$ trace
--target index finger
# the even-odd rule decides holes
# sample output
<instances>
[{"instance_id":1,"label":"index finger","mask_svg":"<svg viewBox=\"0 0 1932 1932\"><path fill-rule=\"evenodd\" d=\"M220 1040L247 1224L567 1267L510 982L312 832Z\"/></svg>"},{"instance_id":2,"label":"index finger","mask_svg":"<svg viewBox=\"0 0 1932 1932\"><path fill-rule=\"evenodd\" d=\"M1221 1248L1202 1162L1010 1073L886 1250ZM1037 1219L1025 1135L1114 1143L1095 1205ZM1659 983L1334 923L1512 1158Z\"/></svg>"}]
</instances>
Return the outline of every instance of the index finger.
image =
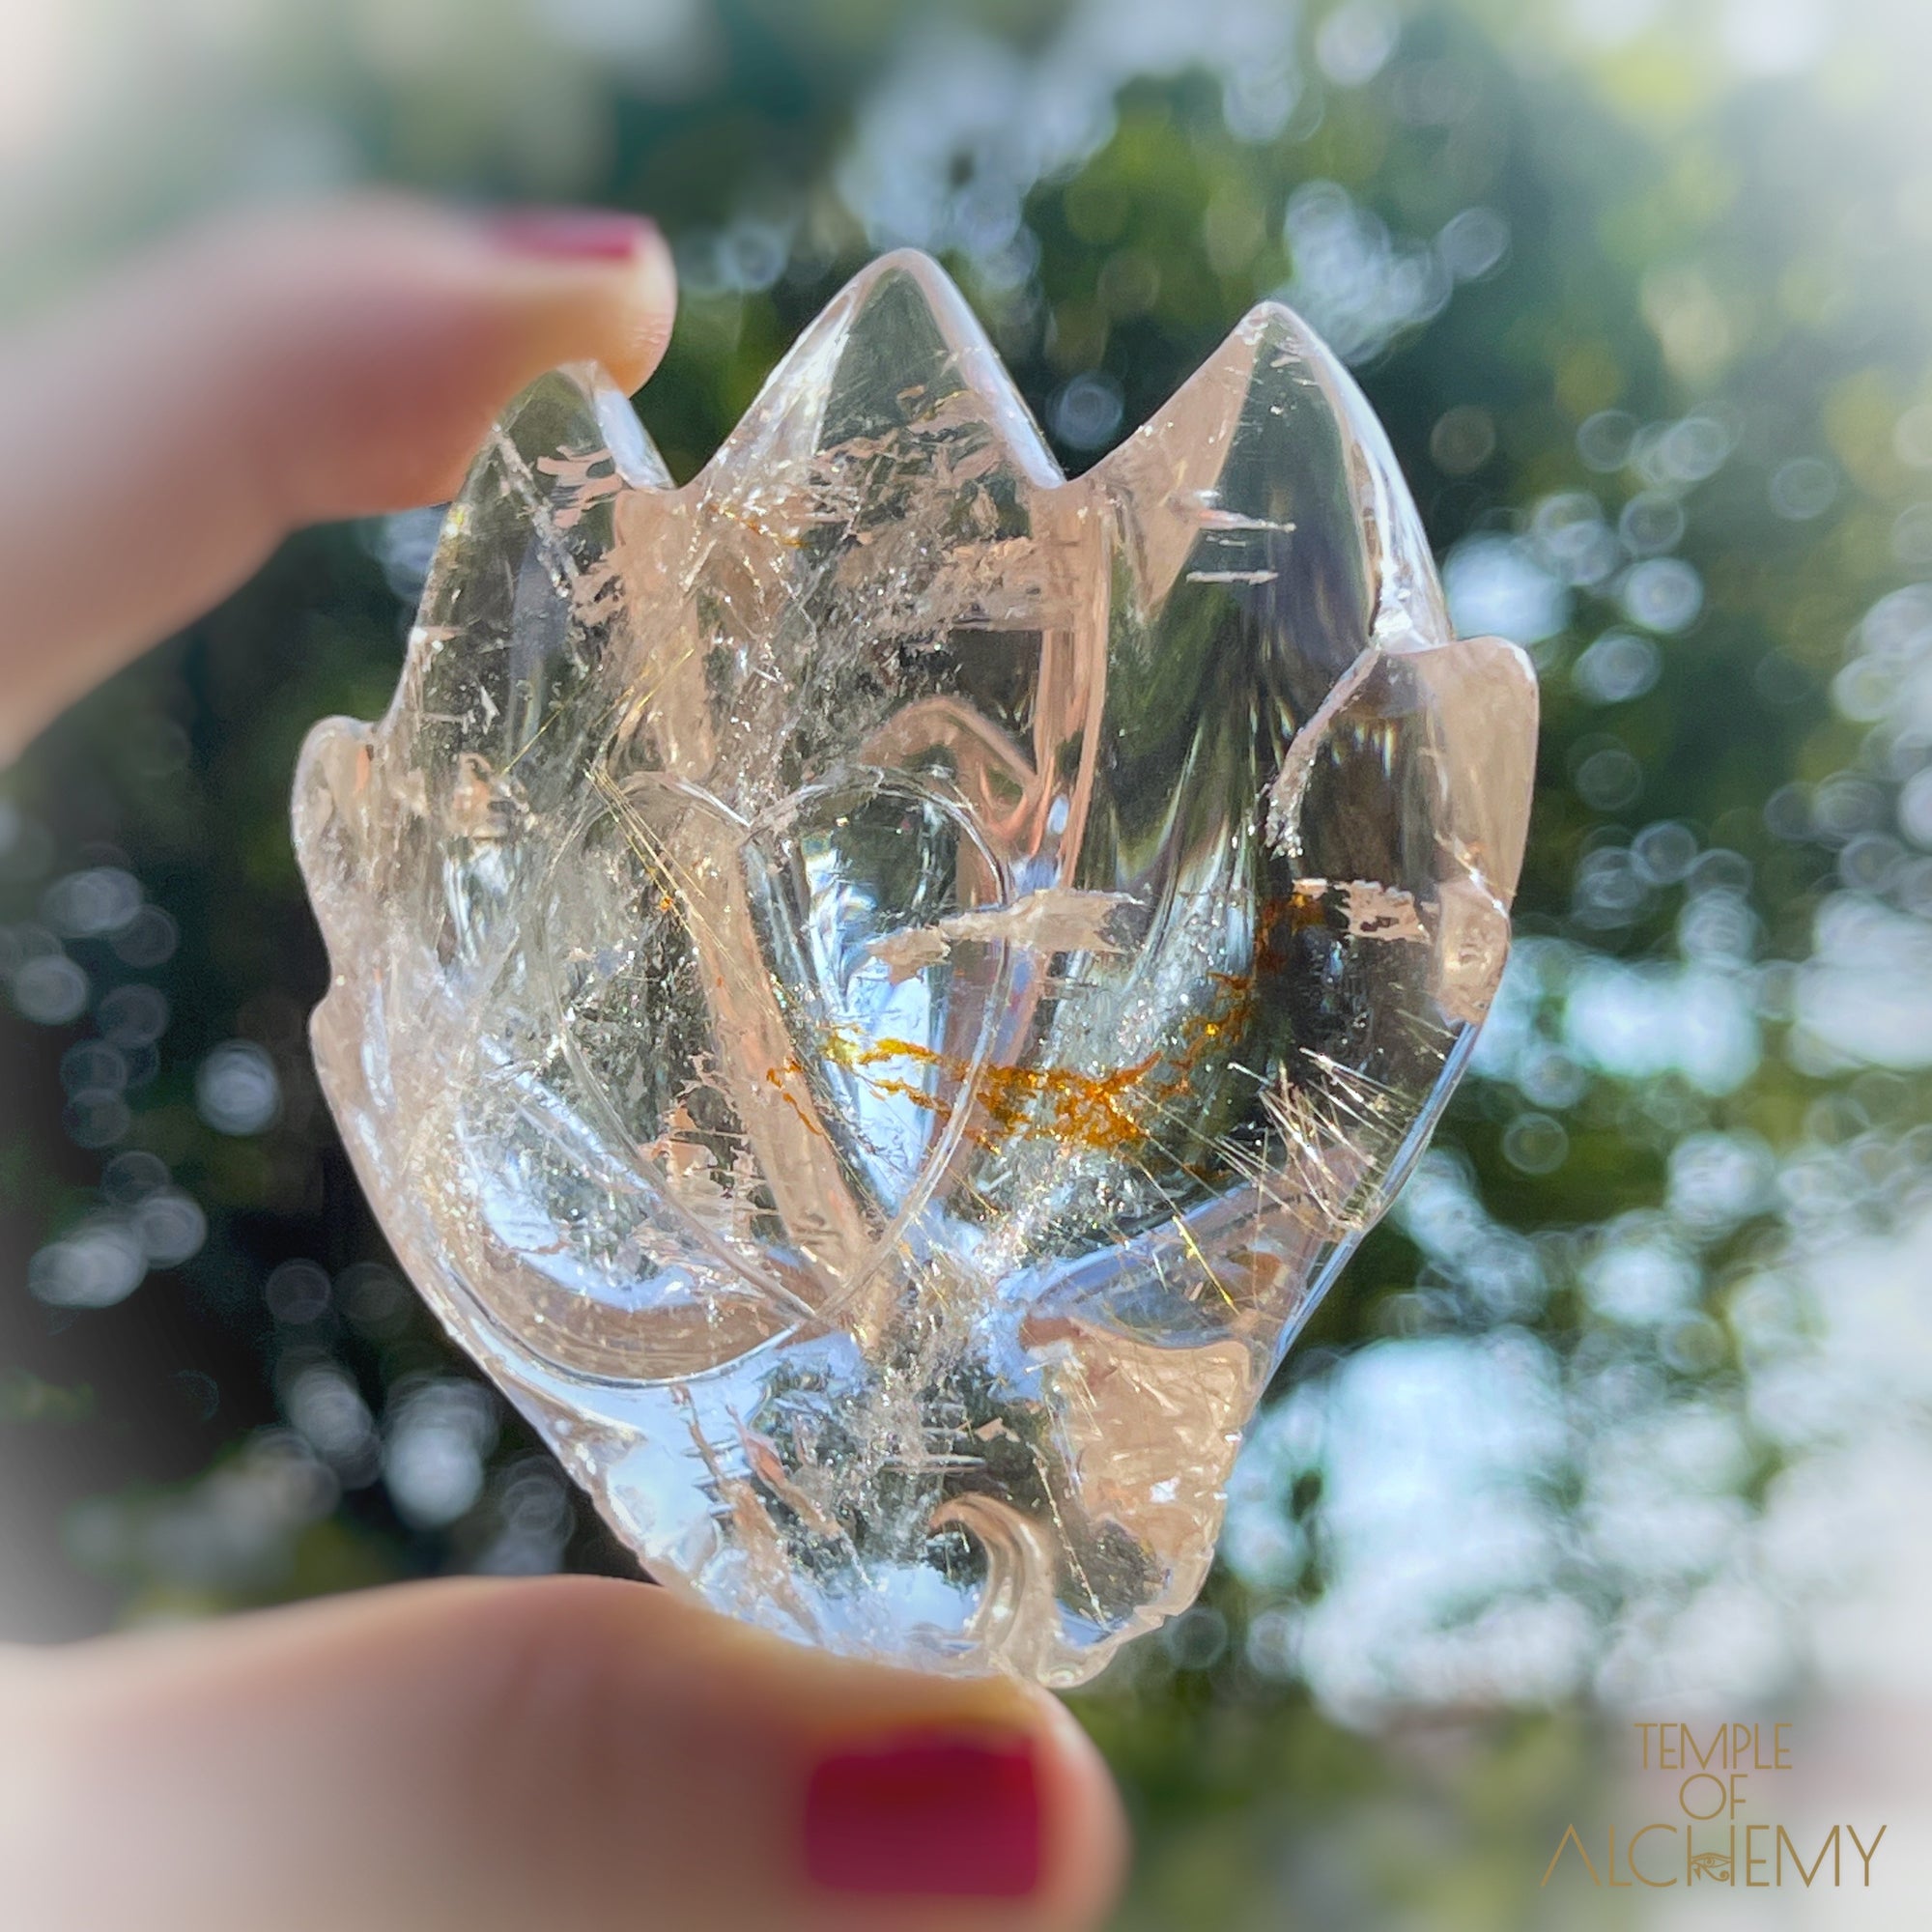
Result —
<instances>
[{"instance_id":1,"label":"index finger","mask_svg":"<svg viewBox=\"0 0 1932 1932\"><path fill-rule=\"evenodd\" d=\"M226 220L187 236L121 271L71 311L0 346L0 764L9 759L68 702L234 587L293 526L427 502L452 492L496 410L529 379L561 361L600 361L626 389L641 384L664 352L676 298L668 249L653 225L634 215L580 211L521 211L486 219L391 197L367 199Z\"/></svg>"}]
</instances>

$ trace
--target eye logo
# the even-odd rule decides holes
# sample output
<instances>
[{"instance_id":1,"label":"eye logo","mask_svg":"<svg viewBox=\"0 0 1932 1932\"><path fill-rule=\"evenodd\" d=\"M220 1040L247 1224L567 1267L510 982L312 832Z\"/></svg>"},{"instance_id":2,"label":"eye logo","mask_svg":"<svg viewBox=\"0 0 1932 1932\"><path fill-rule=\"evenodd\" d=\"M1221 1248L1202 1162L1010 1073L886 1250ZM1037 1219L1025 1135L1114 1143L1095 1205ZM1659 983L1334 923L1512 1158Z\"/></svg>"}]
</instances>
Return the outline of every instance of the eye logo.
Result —
<instances>
[{"instance_id":1,"label":"eye logo","mask_svg":"<svg viewBox=\"0 0 1932 1932\"><path fill-rule=\"evenodd\" d=\"M1072 1683L1191 1601L1208 1570L1238 1435L1287 1344L1408 1168L1464 1062L1502 969L1534 765L1535 682L1514 646L1454 638L1416 518L1381 432L1346 373L1287 309L1258 308L1155 417L1081 478L1065 478L959 295L929 260L898 254L863 272L802 337L703 473L674 489L627 404L588 370L546 377L501 421L447 519L394 705L381 724L319 725L297 780L296 838L334 971L313 1031L324 1085L386 1233L422 1291L655 1572L735 1614L828 1647Z\"/></svg>"}]
</instances>

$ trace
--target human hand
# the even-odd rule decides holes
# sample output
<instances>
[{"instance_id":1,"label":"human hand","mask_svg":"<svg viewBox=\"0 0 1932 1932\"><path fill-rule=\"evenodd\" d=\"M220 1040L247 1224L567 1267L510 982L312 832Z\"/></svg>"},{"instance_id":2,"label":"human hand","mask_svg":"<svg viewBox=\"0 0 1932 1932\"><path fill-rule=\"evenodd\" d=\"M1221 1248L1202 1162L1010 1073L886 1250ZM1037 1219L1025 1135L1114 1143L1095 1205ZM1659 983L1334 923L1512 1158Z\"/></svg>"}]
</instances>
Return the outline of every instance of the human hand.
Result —
<instances>
[{"instance_id":1,"label":"human hand","mask_svg":"<svg viewBox=\"0 0 1932 1932\"><path fill-rule=\"evenodd\" d=\"M1095 1751L1051 1697L1006 1681L944 1679L825 1657L743 1629L665 1591L592 1578L410 1585L214 1624L40 1651L0 1651L0 1923L26 1932L602 1932L602 1928L1045 1928L1094 1924L1116 1889L1124 1849L1118 1803ZM230 588L294 526L449 496L496 411L522 384L559 361L597 359L628 389L651 373L668 334L675 290L656 230L626 218L551 214L478 222L398 202L366 202L210 229L132 269L80 309L0 349L0 763L18 752L62 706Z\"/></svg>"}]
</instances>

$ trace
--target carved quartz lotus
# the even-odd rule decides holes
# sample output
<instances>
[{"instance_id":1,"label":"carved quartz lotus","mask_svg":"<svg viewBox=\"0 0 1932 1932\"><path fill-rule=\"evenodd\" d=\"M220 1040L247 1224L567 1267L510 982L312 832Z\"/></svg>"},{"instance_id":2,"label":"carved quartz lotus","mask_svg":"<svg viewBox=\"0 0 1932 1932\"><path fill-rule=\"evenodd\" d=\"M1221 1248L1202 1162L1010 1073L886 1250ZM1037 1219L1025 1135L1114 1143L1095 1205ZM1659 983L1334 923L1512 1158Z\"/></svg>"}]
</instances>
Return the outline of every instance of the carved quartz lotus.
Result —
<instances>
[{"instance_id":1,"label":"carved quartz lotus","mask_svg":"<svg viewBox=\"0 0 1932 1932\"><path fill-rule=\"evenodd\" d=\"M902 253L873 264L810 327L702 474L674 490L627 402L587 370L552 374L511 406L448 514L397 696L383 723L318 725L296 786L297 843L334 967L313 1034L324 1085L386 1235L425 1295L661 1580L799 1640L952 1670L1001 1666L1066 1686L1194 1599L1209 1564L1239 1434L1290 1340L1404 1177L1457 1078L1501 973L1532 781L1535 684L1514 646L1454 639L1418 521L1383 437L1349 376L1287 309L1259 307L1154 418L1081 478L1065 481L960 297L931 261Z\"/></svg>"}]
</instances>

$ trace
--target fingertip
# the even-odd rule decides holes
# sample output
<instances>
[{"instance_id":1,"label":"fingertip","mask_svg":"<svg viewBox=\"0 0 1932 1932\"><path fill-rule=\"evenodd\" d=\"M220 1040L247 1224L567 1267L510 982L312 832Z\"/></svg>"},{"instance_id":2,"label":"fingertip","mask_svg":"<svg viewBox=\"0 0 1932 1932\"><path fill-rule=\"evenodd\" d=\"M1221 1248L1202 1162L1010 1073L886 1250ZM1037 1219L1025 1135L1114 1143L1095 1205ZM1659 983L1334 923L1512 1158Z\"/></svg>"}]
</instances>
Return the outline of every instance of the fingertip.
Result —
<instances>
[{"instance_id":1,"label":"fingertip","mask_svg":"<svg viewBox=\"0 0 1932 1932\"><path fill-rule=\"evenodd\" d=\"M1097 1748L1072 1712L1054 1695L1042 1690L1031 1693L1038 1721L1050 1854L1041 1893L1052 1924L1082 1927L1102 1924L1117 1901L1125 1879L1131 1841L1118 1786Z\"/></svg>"},{"instance_id":2,"label":"fingertip","mask_svg":"<svg viewBox=\"0 0 1932 1932\"><path fill-rule=\"evenodd\" d=\"M668 346L675 316L677 290L675 267L669 244L654 223L643 221L629 265L629 276L619 285L610 342L592 359L601 361L621 390L630 393L641 387L657 370Z\"/></svg>"},{"instance_id":3,"label":"fingertip","mask_svg":"<svg viewBox=\"0 0 1932 1932\"><path fill-rule=\"evenodd\" d=\"M351 375L364 392L349 412L364 425L349 482L336 481L326 454L313 458L309 474L330 506L310 515L355 515L448 497L459 488L492 419L523 387L551 368L594 364L626 395L643 386L664 359L674 325L678 286L672 253L660 229L646 217L601 210L518 209L495 211L474 220L440 210L421 211L440 226L440 248L426 251L420 280L439 297L426 306L429 327L418 327L411 305L397 304L404 327L370 349ZM412 426L406 444L371 426L379 422ZM389 406L399 377L412 385L413 395Z\"/></svg>"},{"instance_id":4,"label":"fingertip","mask_svg":"<svg viewBox=\"0 0 1932 1932\"><path fill-rule=\"evenodd\" d=\"M658 226L647 217L623 211L571 208L513 207L491 212L479 229L515 288L531 294L547 365L582 360L600 362L626 393L642 385L660 362L669 339L676 304L676 277L672 252Z\"/></svg>"},{"instance_id":5,"label":"fingertip","mask_svg":"<svg viewBox=\"0 0 1932 1932\"><path fill-rule=\"evenodd\" d=\"M642 385L664 356L675 317L676 274L669 245L650 219L621 211L532 208L464 211L384 197L351 205L312 221L304 280L326 290L291 323L285 296L270 370L284 393L279 410L258 384L242 405L269 425L270 466L288 480L285 521L361 515L451 495L497 414L516 393L550 368L576 363L600 364L626 394Z\"/></svg>"},{"instance_id":6,"label":"fingertip","mask_svg":"<svg viewBox=\"0 0 1932 1932\"><path fill-rule=\"evenodd\" d=\"M1128 1858L1128 1831L1115 1783L1095 1746L1067 1707L1044 1689L1003 1675L956 1677L842 1658L774 1638L666 1593L634 1606L655 1626L663 1654L684 1654L707 1690L711 1719L726 1731L771 1740L798 1782L797 1926L863 1927L993 1926L1073 1932L1102 1924L1120 1894Z\"/></svg>"},{"instance_id":7,"label":"fingertip","mask_svg":"<svg viewBox=\"0 0 1932 1932\"><path fill-rule=\"evenodd\" d=\"M513 1653L565 1660L566 1691L550 1706L560 1746L538 1756L603 1769L569 1804L600 1847L630 1832L646 1794L663 1832L655 1857L667 1922L787 1922L802 1932L916 1932L925 1927L1080 1932L1102 1923L1121 1890L1128 1843L1121 1803L1101 1756L1074 1717L1051 1693L1006 1676L952 1677L829 1655L741 1625L670 1592L578 1580L502 1594L492 1616L505 1615ZM733 1857L683 1863L721 1826ZM584 1751L580 1740L599 1732L625 1743ZM526 1715L499 1728L527 1734Z\"/></svg>"}]
</instances>

